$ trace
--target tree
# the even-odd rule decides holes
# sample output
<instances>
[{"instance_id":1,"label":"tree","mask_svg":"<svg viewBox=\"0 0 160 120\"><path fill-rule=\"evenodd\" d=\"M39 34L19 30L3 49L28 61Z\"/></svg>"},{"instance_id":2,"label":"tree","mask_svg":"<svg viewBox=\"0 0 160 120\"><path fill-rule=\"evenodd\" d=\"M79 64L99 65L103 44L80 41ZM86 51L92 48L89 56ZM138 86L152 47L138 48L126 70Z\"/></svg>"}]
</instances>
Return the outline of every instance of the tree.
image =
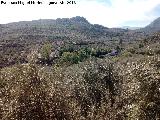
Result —
<instances>
[{"instance_id":1,"label":"tree","mask_svg":"<svg viewBox=\"0 0 160 120\"><path fill-rule=\"evenodd\" d=\"M49 44L44 44L41 49L41 53L42 59L48 63L50 60L50 55L52 51L52 45L48 43Z\"/></svg>"},{"instance_id":2,"label":"tree","mask_svg":"<svg viewBox=\"0 0 160 120\"><path fill-rule=\"evenodd\" d=\"M119 45L122 45L123 41L120 37L119 41Z\"/></svg>"},{"instance_id":3,"label":"tree","mask_svg":"<svg viewBox=\"0 0 160 120\"><path fill-rule=\"evenodd\" d=\"M122 51L121 50L120 46L116 46L116 50L118 53Z\"/></svg>"},{"instance_id":4,"label":"tree","mask_svg":"<svg viewBox=\"0 0 160 120\"><path fill-rule=\"evenodd\" d=\"M79 57L77 53L73 52L72 53L70 52L64 52L61 58L62 63L63 62L67 62L73 64L77 64L79 61Z\"/></svg>"}]
</instances>

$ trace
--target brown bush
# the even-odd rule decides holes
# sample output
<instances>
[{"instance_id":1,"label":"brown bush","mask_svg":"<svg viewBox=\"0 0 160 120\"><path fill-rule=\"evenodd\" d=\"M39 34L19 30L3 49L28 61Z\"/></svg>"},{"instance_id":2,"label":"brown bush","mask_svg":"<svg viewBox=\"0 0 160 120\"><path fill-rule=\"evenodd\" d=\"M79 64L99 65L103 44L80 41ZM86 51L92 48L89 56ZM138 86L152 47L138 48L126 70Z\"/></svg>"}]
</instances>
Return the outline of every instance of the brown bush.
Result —
<instances>
[{"instance_id":1,"label":"brown bush","mask_svg":"<svg viewBox=\"0 0 160 120\"><path fill-rule=\"evenodd\" d=\"M0 105L2 117L1 119L3 120L18 119L24 119L29 120L27 119L36 120L51 120L55 119L59 120L66 119L70 120L73 119L72 116L69 106L68 102L66 101L65 94L60 94L58 93L62 93L60 89L56 89L53 87L52 89L53 84L48 80L51 80L51 76L42 76L46 74L45 72L45 74L38 70L38 68L33 65L22 65L24 66L20 66L12 68L8 68L1 71L1 91L0 93L2 93L0 99L3 102ZM45 77L50 77L50 79L49 79Z\"/></svg>"},{"instance_id":2,"label":"brown bush","mask_svg":"<svg viewBox=\"0 0 160 120\"><path fill-rule=\"evenodd\" d=\"M5 120L15 119L48 120L55 120L53 119L62 120L64 119L69 120L113 120L136 119L149 120L156 119L160 119L160 103L159 99L160 94L159 90L160 86L159 59L159 56L150 56L148 57L134 54L134 57L120 57L119 60L114 63L107 59L99 59L95 60L89 59L85 62L68 66L54 66L53 70L48 66L42 67L31 64L19 65L11 67L2 68L0 72L0 119Z\"/></svg>"}]
</instances>

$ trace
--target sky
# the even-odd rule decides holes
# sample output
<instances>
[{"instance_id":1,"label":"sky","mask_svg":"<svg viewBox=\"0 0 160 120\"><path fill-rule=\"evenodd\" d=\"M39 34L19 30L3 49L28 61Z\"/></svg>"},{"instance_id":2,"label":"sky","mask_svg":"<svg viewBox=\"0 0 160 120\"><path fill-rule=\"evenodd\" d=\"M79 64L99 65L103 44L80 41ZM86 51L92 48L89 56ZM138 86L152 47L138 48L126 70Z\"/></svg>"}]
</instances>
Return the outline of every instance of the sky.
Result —
<instances>
[{"instance_id":1,"label":"sky","mask_svg":"<svg viewBox=\"0 0 160 120\"><path fill-rule=\"evenodd\" d=\"M108 27L121 27L125 26L138 27L143 27L147 25L155 19L159 17L160 17L160 0L73 0L77 4L67 4L67 1L71 1L69 0L40 0L38 1L43 3L41 4L37 4L38 0L34 0L36 4L28 4L26 3L30 0L21 0L24 4L11 4L11 1L16 2L16 0L1 0L0 3L0 24L4 24L12 22L23 21L28 21L42 19L48 19L65 18L69 18L77 16L81 16L86 18L90 23L95 24L99 24ZM50 2L57 2L57 4L53 4L49 5ZM61 1L65 2L63 3L65 4L60 4Z\"/></svg>"}]
</instances>

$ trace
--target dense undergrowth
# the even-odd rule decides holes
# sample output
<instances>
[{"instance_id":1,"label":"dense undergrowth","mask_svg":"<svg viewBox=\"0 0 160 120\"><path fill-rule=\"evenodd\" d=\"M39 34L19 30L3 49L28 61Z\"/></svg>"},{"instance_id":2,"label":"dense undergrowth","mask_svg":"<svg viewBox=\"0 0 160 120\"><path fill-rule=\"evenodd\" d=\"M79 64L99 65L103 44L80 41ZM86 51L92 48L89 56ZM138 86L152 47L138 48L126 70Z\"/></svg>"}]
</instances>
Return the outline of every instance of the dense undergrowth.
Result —
<instances>
[{"instance_id":1,"label":"dense undergrowth","mask_svg":"<svg viewBox=\"0 0 160 120\"><path fill-rule=\"evenodd\" d=\"M49 66L42 65L31 62L23 64L19 63L11 66L0 68L0 119L3 120L160 120L160 60L159 35L150 37L147 42L145 41L141 42L141 45L135 44L130 46L124 50L122 50L120 54L116 56L108 56L102 59L91 55L90 51L87 49L82 49L78 51L69 52L67 51L63 51L62 58L63 63L53 64ZM78 58L73 63L73 58ZM47 58L49 54L44 54ZM72 56L76 54L76 57ZM72 62L69 64L66 62Z\"/></svg>"},{"instance_id":2,"label":"dense undergrowth","mask_svg":"<svg viewBox=\"0 0 160 120\"><path fill-rule=\"evenodd\" d=\"M151 120L160 119L160 96L160 66L160 59L158 55L153 56L143 56L135 58L134 57L124 58L115 62L113 62L107 58L105 59L90 59L85 62L79 64L75 64L67 67L63 66L59 67L55 65L49 73L46 69L36 65L32 64L17 65L1 69L0 74L0 119L5 120L18 119L18 120L22 119L29 120L27 119L36 120L51 120L55 119L60 120L64 119L69 120L89 119L96 120L121 120L128 119Z\"/></svg>"}]
</instances>

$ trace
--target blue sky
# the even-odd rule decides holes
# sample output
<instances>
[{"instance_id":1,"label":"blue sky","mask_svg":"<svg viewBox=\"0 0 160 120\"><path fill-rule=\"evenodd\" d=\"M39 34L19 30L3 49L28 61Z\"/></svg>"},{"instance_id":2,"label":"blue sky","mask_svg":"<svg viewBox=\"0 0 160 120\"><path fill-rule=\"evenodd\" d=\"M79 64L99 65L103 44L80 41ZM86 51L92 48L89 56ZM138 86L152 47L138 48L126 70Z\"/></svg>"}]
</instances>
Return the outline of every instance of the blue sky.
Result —
<instances>
[{"instance_id":1,"label":"blue sky","mask_svg":"<svg viewBox=\"0 0 160 120\"><path fill-rule=\"evenodd\" d=\"M9 4L10 0L3 0L7 2L7 5L0 4L0 13L1 17L0 20L0 24L9 23L9 22L24 21L42 19L49 19L64 18L68 18L76 16L82 16L86 18L90 23L103 25L107 27L119 27L123 26L140 27L144 27L155 19L159 17L160 17L160 0L74 0L76 1L76 5L65 5L67 4L62 5L58 4L59 5L47 5L52 1L59 2L63 0L40 0L38 1L42 1L44 3L41 5L27 5L27 0L22 0L25 4L26 5L11 5ZM67 2L67 0L62 1ZM36 3L38 0L35 0ZM17 0L13 0L11 1L15 1Z\"/></svg>"}]
</instances>

